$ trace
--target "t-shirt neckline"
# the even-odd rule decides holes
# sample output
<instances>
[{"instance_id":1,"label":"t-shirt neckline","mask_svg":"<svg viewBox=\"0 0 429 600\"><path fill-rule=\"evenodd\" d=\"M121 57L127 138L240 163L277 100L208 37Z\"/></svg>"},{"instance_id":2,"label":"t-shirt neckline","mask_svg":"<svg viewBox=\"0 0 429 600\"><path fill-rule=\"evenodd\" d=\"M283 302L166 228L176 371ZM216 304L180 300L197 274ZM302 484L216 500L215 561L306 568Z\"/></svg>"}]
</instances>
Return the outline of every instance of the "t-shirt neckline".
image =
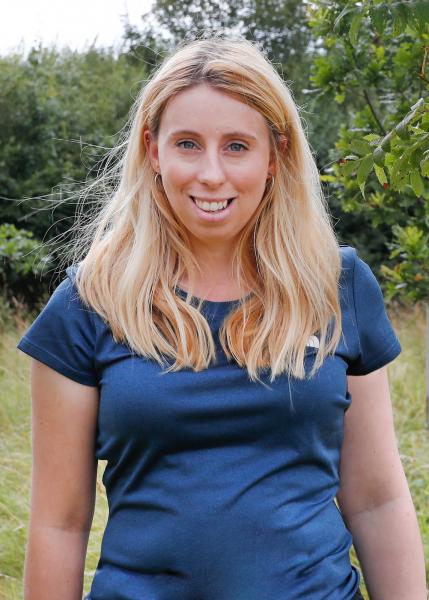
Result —
<instances>
[{"instance_id":1,"label":"t-shirt neckline","mask_svg":"<svg viewBox=\"0 0 429 600\"><path fill-rule=\"evenodd\" d=\"M203 305L210 307L225 307L245 301L253 295L253 292L251 292L245 296L241 298L231 300L219 301L210 300L202 299L196 296L192 296L192 300L198 303L202 300ZM176 284L175 289L182 297L186 298L187 293L184 289L177 285Z\"/></svg>"}]
</instances>

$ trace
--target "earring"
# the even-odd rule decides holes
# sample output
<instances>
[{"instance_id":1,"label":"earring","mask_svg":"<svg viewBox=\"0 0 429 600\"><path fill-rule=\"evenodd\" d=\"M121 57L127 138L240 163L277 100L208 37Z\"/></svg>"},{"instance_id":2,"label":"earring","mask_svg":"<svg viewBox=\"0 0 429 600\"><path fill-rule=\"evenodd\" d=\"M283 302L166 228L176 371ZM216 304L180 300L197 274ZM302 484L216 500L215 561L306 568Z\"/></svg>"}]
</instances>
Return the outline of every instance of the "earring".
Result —
<instances>
[{"instance_id":1,"label":"earring","mask_svg":"<svg viewBox=\"0 0 429 600\"><path fill-rule=\"evenodd\" d=\"M275 182L275 178L273 174L269 180L271 182L271 186L267 194L268 195L270 195L272 193L274 186ZM268 184L268 181L267 182Z\"/></svg>"},{"instance_id":2,"label":"earring","mask_svg":"<svg viewBox=\"0 0 429 600\"><path fill-rule=\"evenodd\" d=\"M156 187L159 189L158 185L157 183L159 177L161 184L162 187L162 178L160 174L161 173L156 172L154 180L155 186Z\"/></svg>"}]
</instances>

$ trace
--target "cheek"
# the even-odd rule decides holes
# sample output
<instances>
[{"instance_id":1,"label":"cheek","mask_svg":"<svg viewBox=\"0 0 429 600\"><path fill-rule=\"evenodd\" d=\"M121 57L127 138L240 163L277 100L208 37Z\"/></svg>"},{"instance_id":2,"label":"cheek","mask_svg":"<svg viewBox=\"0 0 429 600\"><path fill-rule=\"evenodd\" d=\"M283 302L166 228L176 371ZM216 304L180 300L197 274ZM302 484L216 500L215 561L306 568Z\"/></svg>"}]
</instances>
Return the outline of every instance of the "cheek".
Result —
<instances>
[{"instance_id":1,"label":"cheek","mask_svg":"<svg viewBox=\"0 0 429 600\"><path fill-rule=\"evenodd\" d=\"M268 167L261 166L261 162L253 161L241 173L237 173L236 180L238 187L248 195L249 195L257 201L261 200L267 183L268 171Z\"/></svg>"},{"instance_id":2,"label":"cheek","mask_svg":"<svg viewBox=\"0 0 429 600\"><path fill-rule=\"evenodd\" d=\"M168 186L170 187L179 185L189 177L192 169L192 165L181 159L177 156L177 152L173 149L161 145L159 151L159 156L160 168L163 180L165 183L164 187Z\"/></svg>"},{"instance_id":3,"label":"cheek","mask_svg":"<svg viewBox=\"0 0 429 600\"><path fill-rule=\"evenodd\" d=\"M190 165L182 164L178 164L177 161L170 161L165 164L169 165L162 170L163 176L163 180L165 189L169 188L177 193L177 189L186 184L191 180L194 174L194 169Z\"/></svg>"},{"instance_id":4,"label":"cheek","mask_svg":"<svg viewBox=\"0 0 429 600\"><path fill-rule=\"evenodd\" d=\"M239 167L236 172L236 176L243 181L255 186L264 188L268 174L269 160L265 153L258 153L251 157L242 164Z\"/></svg>"}]
</instances>

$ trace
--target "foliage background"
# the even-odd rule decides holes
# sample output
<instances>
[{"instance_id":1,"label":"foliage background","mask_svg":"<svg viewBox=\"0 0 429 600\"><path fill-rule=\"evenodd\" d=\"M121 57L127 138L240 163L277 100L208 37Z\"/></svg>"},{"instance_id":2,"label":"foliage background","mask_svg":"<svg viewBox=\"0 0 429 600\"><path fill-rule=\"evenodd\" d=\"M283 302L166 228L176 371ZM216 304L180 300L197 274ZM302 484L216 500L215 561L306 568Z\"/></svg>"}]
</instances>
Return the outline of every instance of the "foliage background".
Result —
<instances>
[{"instance_id":1,"label":"foliage background","mask_svg":"<svg viewBox=\"0 0 429 600\"><path fill-rule=\"evenodd\" d=\"M332 156L338 158L322 177L342 195L341 207L344 211L354 215L363 214L369 219L372 231L381 232L394 265L383 265L380 271L386 282L387 299L396 298L406 301L427 300L429 295L429 203L428 186L429 166L429 75L426 68L429 49L429 3L420 1L400 2L356 2L348 1L326 2L322 0L312 3L309 23L317 35L322 53L313 60L311 80L320 93L347 109ZM380 238L375 238L370 247L380 244ZM365 245L369 242L364 234Z\"/></svg>"},{"instance_id":2,"label":"foliage background","mask_svg":"<svg viewBox=\"0 0 429 600\"><path fill-rule=\"evenodd\" d=\"M121 129L126 126L129 110L141 86L163 57L181 41L218 32L238 33L260 44L290 87L298 106L325 185L339 241L355 246L380 278L388 300L408 301L427 300L429 288L429 200L428 185L429 163L428 53L429 49L429 5L419 0L354 2L350 0L303 2L292 0L233 0L227 4L220 0L155 0L149 12L142 16L141 28L126 25L121 49L91 47L82 52L37 46L26 55L14 54L0 58L0 200L0 223L14 225L21 240L31 231L33 238L33 273L39 276L35 281L18 273L1 281L7 296L20 298L31 304L54 286L60 248L73 221L78 190L96 175L109 148L117 143ZM0 254L1 272L12 273L18 263L9 230L0 232L0 246L9 248Z\"/></svg>"}]
</instances>

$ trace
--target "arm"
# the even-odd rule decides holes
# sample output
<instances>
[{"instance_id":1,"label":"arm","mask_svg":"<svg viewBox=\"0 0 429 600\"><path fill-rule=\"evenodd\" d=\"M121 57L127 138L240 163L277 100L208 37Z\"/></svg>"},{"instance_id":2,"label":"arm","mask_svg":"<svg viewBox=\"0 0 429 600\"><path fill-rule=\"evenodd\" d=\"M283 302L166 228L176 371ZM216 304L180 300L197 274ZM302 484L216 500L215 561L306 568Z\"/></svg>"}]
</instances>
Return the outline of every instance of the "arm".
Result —
<instances>
[{"instance_id":1,"label":"arm","mask_svg":"<svg viewBox=\"0 0 429 600\"><path fill-rule=\"evenodd\" d=\"M26 554L24 582L25 600L45 600L56 598L63 600L82 600L83 576L87 543L93 515L95 498L96 462L94 454L98 403L98 388L76 383L33 358L31 368L33 452L32 485L29 532Z\"/></svg>"},{"instance_id":2,"label":"arm","mask_svg":"<svg viewBox=\"0 0 429 600\"><path fill-rule=\"evenodd\" d=\"M340 488L337 498L345 522L353 537L355 547L363 572L371 600L426 600L425 568L422 545L415 512L396 444L386 366L364 376L350 376L347 381L353 401L345 416L345 433L340 465Z\"/></svg>"}]
</instances>

